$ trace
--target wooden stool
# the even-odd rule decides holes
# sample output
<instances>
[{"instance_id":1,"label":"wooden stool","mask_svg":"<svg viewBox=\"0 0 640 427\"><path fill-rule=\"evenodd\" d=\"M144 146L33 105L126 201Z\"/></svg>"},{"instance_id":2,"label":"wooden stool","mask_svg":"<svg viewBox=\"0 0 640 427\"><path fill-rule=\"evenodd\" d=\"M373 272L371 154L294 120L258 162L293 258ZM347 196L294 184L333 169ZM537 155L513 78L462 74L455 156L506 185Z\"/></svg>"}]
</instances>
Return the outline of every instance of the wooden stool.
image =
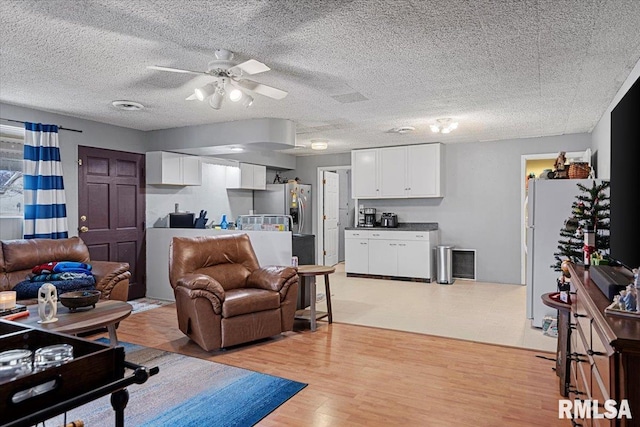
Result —
<instances>
[{"instance_id":1,"label":"wooden stool","mask_svg":"<svg viewBox=\"0 0 640 427\"><path fill-rule=\"evenodd\" d=\"M315 265L300 265L298 268L298 275L301 279L300 284L300 290L304 296L307 281L310 285L310 309L307 314L307 310L297 310L295 318L298 319L309 320L311 331L315 331L317 327L317 320L328 317L328 324L332 323L331 292L330 291L329 274L335 273L335 267L331 266ZM316 283L315 276L324 275L325 291L327 306L327 312L316 312Z\"/></svg>"}]
</instances>

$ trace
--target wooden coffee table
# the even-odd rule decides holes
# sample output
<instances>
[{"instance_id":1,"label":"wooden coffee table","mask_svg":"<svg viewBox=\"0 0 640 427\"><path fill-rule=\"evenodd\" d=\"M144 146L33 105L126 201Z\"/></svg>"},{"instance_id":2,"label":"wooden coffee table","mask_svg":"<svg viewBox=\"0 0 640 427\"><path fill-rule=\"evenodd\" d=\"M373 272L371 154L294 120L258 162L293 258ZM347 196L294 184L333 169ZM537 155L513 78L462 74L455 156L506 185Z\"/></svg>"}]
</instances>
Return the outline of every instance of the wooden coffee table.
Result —
<instances>
[{"instance_id":1,"label":"wooden coffee table","mask_svg":"<svg viewBox=\"0 0 640 427\"><path fill-rule=\"evenodd\" d=\"M80 308L73 312L59 302L56 317L59 319L55 322L43 324L37 322L40 320L37 305L28 306L29 316L14 321L35 328L43 330L68 334L76 335L83 332L93 331L102 327L106 327L109 333L110 345L114 346L118 345L116 330L116 324L128 317L131 313L133 307L129 304L125 302L116 300L101 300L96 304L95 308Z\"/></svg>"}]
</instances>

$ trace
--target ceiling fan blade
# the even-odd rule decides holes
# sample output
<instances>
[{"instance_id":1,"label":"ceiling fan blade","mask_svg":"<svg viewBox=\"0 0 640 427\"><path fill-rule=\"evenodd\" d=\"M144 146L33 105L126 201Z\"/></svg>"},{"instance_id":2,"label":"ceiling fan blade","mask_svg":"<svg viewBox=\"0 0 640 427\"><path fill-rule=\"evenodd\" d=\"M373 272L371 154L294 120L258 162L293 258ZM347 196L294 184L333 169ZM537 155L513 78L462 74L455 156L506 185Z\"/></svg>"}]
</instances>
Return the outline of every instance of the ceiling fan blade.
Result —
<instances>
[{"instance_id":1,"label":"ceiling fan blade","mask_svg":"<svg viewBox=\"0 0 640 427\"><path fill-rule=\"evenodd\" d=\"M265 96L278 100L282 99L288 95L288 92L277 88L259 83L254 81L248 80L236 80L236 83L243 88L259 94Z\"/></svg>"},{"instance_id":2,"label":"ceiling fan blade","mask_svg":"<svg viewBox=\"0 0 640 427\"><path fill-rule=\"evenodd\" d=\"M148 69L151 69L161 71L165 71L178 73L193 74L206 74L205 72L188 70L173 68L169 67L155 66L147 66Z\"/></svg>"},{"instance_id":3,"label":"ceiling fan blade","mask_svg":"<svg viewBox=\"0 0 640 427\"><path fill-rule=\"evenodd\" d=\"M193 94L192 94L186 98L184 99L188 101L194 100L197 100L197 97L194 92Z\"/></svg>"},{"instance_id":4,"label":"ceiling fan blade","mask_svg":"<svg viewBox=\"0 0 640 427\"><path fill-rule=\"evenodd\" d=\"M264 64L254 59L249 60L234 66L229 69L233 74L241 75L246 74L250 75L265 72L270 70L270 68Z\"/></svg>"}]
</instances>

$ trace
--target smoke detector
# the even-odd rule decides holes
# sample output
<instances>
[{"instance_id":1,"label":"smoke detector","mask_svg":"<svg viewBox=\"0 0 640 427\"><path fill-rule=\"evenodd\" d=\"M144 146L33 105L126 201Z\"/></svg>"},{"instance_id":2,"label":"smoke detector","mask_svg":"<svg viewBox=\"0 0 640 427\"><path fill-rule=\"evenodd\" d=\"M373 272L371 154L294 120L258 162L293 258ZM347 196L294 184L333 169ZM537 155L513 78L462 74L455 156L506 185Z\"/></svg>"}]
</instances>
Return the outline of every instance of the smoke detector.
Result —
<instances>
[{"instance_id":1,"label":"smoke detector","mask_svg":"<svg viewBox=\"0 0 640 427\"><path fill-rule=\"evenodd\" d=\"M403 126L401 127L393 128L388 131L389 133L393 133L404 134L409 133L415 130L415 127L409 126Z\"/></svg>"}]
</instances>

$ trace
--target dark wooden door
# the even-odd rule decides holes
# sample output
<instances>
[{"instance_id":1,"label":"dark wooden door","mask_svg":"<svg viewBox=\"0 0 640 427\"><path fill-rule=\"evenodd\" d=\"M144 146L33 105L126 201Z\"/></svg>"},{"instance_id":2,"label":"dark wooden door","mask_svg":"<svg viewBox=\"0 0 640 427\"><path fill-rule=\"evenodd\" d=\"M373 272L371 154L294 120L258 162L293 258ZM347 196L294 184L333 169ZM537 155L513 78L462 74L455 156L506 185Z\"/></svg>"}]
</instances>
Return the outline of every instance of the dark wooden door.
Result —
<instances>
[{"instance_id":1,"label":"dark wooden door","mask_svg":"<svg viewBox=\"0 0 640 427\"><path fill-rule=\"evenodd\" d=\"M79 235L88 246L91 259L97 260L126 262L130 264L132 276L130 280L129 299L144 297L146 291L145 280L145 264L144 231L145 224L144 169L144 155L90 147L79 146L78 198L79 206L78 219Z\"/></svg>"}]
</instances>

